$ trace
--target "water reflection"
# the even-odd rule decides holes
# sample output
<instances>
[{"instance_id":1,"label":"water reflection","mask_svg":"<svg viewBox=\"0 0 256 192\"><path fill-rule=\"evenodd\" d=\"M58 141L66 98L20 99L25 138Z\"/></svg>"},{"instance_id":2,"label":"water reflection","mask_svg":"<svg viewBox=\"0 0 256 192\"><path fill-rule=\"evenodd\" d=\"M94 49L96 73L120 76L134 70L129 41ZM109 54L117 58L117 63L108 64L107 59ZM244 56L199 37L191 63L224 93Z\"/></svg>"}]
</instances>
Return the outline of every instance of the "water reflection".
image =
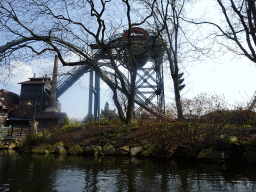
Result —
<instances>
[{"instance_id":1,"label":"water reflection","mask_svg":"<svg viewBox=\"0 0 256 192\"><path fill-rule=\"evenodd\" d=\"M52 191L80 191L134 191L233 191L256 191L256 166L249 166L239 167L226 164L194 165L178 164L174 162L163 160L155 160L120 157L102 157L66 156L44 155L36 155L24 154L20 155L13 151L0 151L0 191L20 191L18 192L39 191L45 192Z\"/></svg>"}]
</instances>

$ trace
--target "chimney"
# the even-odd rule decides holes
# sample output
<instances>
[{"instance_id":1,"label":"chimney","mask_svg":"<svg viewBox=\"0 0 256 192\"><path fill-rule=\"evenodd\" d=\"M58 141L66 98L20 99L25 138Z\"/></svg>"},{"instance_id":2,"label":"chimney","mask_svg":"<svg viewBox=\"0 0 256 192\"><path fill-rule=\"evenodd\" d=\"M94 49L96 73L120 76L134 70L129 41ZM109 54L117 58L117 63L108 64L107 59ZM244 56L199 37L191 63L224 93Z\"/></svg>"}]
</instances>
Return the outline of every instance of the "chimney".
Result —
<instances>
[{"instance_id":1,"label":"chimney","mask_svg":"<svg viewBox=\"0 0 256 192\"><path fill-rule=\"evenodd\" d=\"M36 78L36 73L34 73L34 77L32 78Z\"/></svg>"},{"instance_id":2,"label":"chimney","mask_svg":"<svg viewBox=\"0 0 256 192\"><path fill-rule=\"evenodd\" d=\"M50 100L50 104L49 108L46 109L45 112L59 112L56 108L56 99L57 83L57 77L58 61L58 57L59 56L55 55L55 59L53 71L52 85L51 88Z\"/></svg>"}]
</instances>

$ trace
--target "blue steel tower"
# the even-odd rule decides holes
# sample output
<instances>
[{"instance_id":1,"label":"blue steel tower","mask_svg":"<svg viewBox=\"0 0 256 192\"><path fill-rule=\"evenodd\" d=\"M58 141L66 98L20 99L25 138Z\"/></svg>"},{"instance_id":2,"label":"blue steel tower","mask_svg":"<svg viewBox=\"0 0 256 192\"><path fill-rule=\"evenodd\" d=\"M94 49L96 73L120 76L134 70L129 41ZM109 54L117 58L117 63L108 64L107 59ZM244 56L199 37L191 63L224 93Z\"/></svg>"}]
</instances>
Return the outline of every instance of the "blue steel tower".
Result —
<instances>
[{"instance_id":1,"label":"blue steel tower","mask_svg":"<svg viewBox=\"0 0 256 192\"><path fill-rule=\"evenodd\" d=\"M122 70L126 80L126 85L129 90L130 82L129 75L125 75L126 73L133 64L127 49L129 37L131 40L130 49L137 62L137 70L135 104L135 114L138 115L144 110L149 111L155 114L164 113L165 109L164 83L163 72L163 63L164 45L162 41L153 34L148 33L147 31L141 28L136 27L131 29L131 31L124 31L124 33L116 36L108 40L107 45L117 63L119 63L123 70ZM86 61L75 62L74 65L82 65L74 67L64 78L62 78L59 82L57 97L58 98L84 74L88 72L90 73L89 88L89 100L88 113L93 115L99 122L100 118L100 77L90 66L86 64ZM114 78L114 73L111 67L109 58L102 52L97 44L90 44L91 48L96 51L92 56L92 60L97 61L103 72L111 78Z\"/></svg>"}]
</instances>

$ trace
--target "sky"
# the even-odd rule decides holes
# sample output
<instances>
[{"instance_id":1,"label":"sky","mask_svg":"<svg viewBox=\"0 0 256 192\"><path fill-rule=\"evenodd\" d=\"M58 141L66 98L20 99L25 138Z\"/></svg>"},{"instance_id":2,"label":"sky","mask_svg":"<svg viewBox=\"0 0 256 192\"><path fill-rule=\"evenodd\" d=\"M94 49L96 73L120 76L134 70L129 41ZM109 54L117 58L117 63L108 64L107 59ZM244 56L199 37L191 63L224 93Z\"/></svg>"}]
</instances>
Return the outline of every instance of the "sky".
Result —
<instances>
[{"instance_id":1,"label":"sky","mask_svg":"<svg viewBox=\"0 0 256 192\"><path fill-rule=\"evenodd\" d=\"M182 98L192 98L201 93L207 93L208 95L212 95L216 94L225 97L229 104L246 103L253 99L254 92L256 91L256 84L254 87L254 82L256 82L256 65L247 58L234 58L233 53L229 53L220 58L219 58L214 61L206 61L189 65L184 69L185 87L181 92ZM62 106L62 112L66 112L69 117L72 118L82 119L88 114L89 80L89 75L85 74L84 76L62 95L59 99ZM18 68L13 71L13 76L9 85L6 89L15 93L20 94L20 87L19 82L26 81L36 73L38 77L43 76L44 69L46 71L53 66L53 60L52 63L48 62L44 64L40 63L40 65L27 65L24 63L20 63L20 69ZM170 105L174 100L174 96L172 82L168 68L166 69L164 75L166 106ZM104 82L101 82L101 109L103 109L106 102L108 101L111 109L115 108L111 98L111 91ZM64 68L62 65L60 68Z\"/></svg>"},{"instance_id":2,"label":"sky","mask_svg":"<svg viewBox=\"0 0 256 192\"><path fill-rule=\"evenodd\" d=\"M256 65L251 61L245 57L236 57L233 53L229 52L214 59L205 59L204 61L198 62L197 61L186 64L186 67L183 69L186 87L181 92L182 98L192 98L201 93L206 93L210 95L216 94L225 97L229 104L234 105L238 103L246 103L251 101L256 90L256 86L254 86L254 82L256 82ZM62 106L62 112L66 112L69 117L72 118L82 119L88 114L89 80L89 75L86 74L59 98ZM46 61L42 60L38 61L34 61L32 65L20 62L15 63L16 68L14 69L7 87L0 85L0 89L3 88L18 94L20 94L20 87L19 82L26 81L36 73L39 76L43 76L48 73L48 76L52 76L48 72L51 71L53 66L54 58L52 58L52 61ZM168 67L165 66L164 74L165 98L167 106L174 102L173 84ZM107 86L102 81L101 86L101 109L103 109L106 102L108 101L111 109L115 108L111 98L111 92ZM198 15L208 13L210 18L214 18L217 14L208 1L201 1L199 5L199 10ZM211 9L206 10L204 3L206 3ZM66 67L60 66L59 70L67 70ZM0 75L4 76L4 71L3 69ZM201 9L202 13L199 13ZM196 3L194 6L197 7Z\"/></svg>"}]
</instances>

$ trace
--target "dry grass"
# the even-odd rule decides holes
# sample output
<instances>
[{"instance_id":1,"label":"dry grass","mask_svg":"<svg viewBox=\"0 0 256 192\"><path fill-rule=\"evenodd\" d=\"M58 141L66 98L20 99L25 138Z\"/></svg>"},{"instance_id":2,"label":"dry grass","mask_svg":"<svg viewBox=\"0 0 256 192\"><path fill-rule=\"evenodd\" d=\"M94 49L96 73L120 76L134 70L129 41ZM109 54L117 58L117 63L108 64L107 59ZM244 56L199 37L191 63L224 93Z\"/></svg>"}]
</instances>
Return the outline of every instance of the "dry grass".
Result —
<instances>
[{"instance_id":1,"label":"dry grass","mask_svg":"<svg viewBox=\"0 0 256 192\"><path fill-rule=\"evenodd\" d=\"M203 123L187 121L182 122L160 123L153 122L149 123L142 123L127 125L122 124L106 125L94 125L74 128L65 130L61 129L56 129L52 131L49 141L52 144L59 141L64 141L68 147L78 143L82 146L85 146L89 144L100 145L104 145L105 143L110 142L117 148L121 146L127 145L131 147L138 146L142 146L146 144L154 144L166 156L171 156L179 145L185 144L192 144L199 147L200 146L209 145L215 142L223 134L237 137L241 142L255 139L256 127L245 127L231 126L223 128L224 127L219 127L211 123Z\"/></svg>"}]
</instances>

